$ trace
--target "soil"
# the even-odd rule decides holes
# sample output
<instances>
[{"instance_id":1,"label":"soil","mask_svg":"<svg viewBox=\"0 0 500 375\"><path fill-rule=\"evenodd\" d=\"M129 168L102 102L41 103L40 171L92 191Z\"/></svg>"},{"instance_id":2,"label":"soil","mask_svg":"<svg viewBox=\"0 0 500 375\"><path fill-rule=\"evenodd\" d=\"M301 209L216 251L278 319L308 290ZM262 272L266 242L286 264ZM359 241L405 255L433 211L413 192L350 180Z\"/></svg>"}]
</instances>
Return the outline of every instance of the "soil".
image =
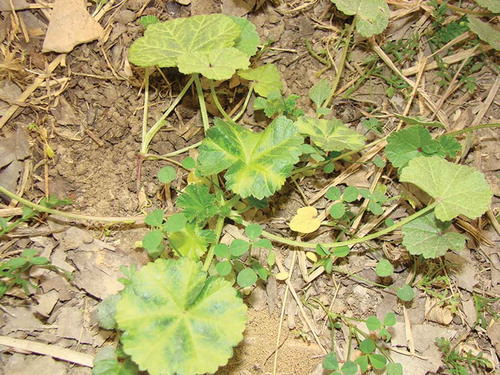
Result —
<instances>
[{"instance_id":1,"label":"soil","mask_svg":"<svg viewBox=\"0 0 500 375\"><path fill-rule=\"evenodd\" d=\"M62 54L41 52L51 9L20 9L15 12L27 26L23 29L3 6L10 1L0 1L0 78L0 114L4 116L14 104L20 107L0 129L0 137L27 148L27 154L19 158L12 189L34 203L49 195L73 200L65 210L93 216L140 216L159 208L172 211L176 190L186 186L187 173L180 168L168 195L156 176L159 168L170 164L161 160L145 160L138 175L144 95L143 86L144 70L127 63L128 48L144 31L137 21L142 15L154 15L162 20L214 12L243 15L255 24L262 41L273 40L262 61L276 64L283 77L285 95L300 94L299 105L307 113L314 113L307 92L322 77L333 81L335 70L328 68L308 51L305 40L315 52L328 49L335 64L341 59L341 28L350 19L334 9L330 0L260 1L153 1L111 1L99 22L106 32L101 40L77 45L51 73L46 67ZM345 273L322 274L310 281L306 275L312 264L303 252L275 244L284 268L290 272L290 281L298 300L286 292L287 284L272 278L265 284L259 284L245 300L250 307L244 341L235 349L235 356L216 374L323 374L321 363L326 353L333 350L342 359L350 351L346 327L332 332L319 302L332 312L360 319L395 311L398 322L393 331L394 358L413 374L435 373L444 365L433 339L443 336L457 343L462 350L481 351L498 370L500 351L499 329L490 312L500 311L500 273L499 234L491 223L492 215L474 220L462 220L454 227L468 235L467 247L460 253L450 252L435 266L446 261L460 265L451 276L451 289L461 297L458 309L447 324L426 314L427 294L420 290L412 304L402 305L394 293L372 286L369 281L402 286L414 273L398 233L388 235L385 242L372 242L375 253L362 246L354 247L348 259L337 263ZM142 225L114 225L79 223L43 215L0 238L0 255L6 260L26 248L36 249L55 265L74 274L70 282L56 272L39 269L31 271L30 280L41 287L28 295L20 288L12 289L1 299L0 336L43 343L55 349L53 354L27 350L0 342L0 374L91 374L90 367L57 359L56 347L93 356L102 345L116 345L116 335L97 326L96 306L103 298L119 290L120 265L145 265L149 258L136 244L148 230ZM484 54L483 66L473 74L477 87L471 95L463 85L445 95L437 68L422 75L420 85L435 103L446 96L441 108L448 130L459 130L473 124L498 123L500 118L499 96L488 99L499 79L494 66L499 56L490 51ZM408 101L400 91L389 99L387 81L373 76L348 98L336 97L333 102L333 115L373 140L376 136L362 125L362 120L377 112L386 134L399 124L393 113L402 113ZM188 94L150 145L150 154L164 155L203 140L203 128L196 99ZM495 129L484 129L459 139L466 150L462 162L476 167L485 175L494 192L491 214L499 215L499 132ZM290 183L272 199L271 208L253 214L270 231L292 239L295 235L286 223L305 204L300 191ZM151 73L149 124L154 123L187 80L173 68ZM409 34L413 27L427 27L429 14L424 6L395 3L389 31L375 40L381 45ZM340 88L355 82L364 69L362 63L372 54L368 40L356 36ZM298 182L308 201L350 164L338 162L335 173L319 173ZM491 298L487 327L473 328L477 317L473 294ZM369 164L348 176L342 183L369 188L375 172ZM384 281L377 277L373 268L384 253L397 263L396 273ZM244 96L244 87L219 86L229 94L222 104L231 110ZM265 119L250 106L241 123L257 128L265 126ZM410 114L431 117L423 99L417 95ZM330 231L321 230L305 240L335 241ZM39 76L43 82L26 99L18 99ZM416 65L429 51L422 49L404 68ZM407 207L402 203L391 218L406 216ZM314 206L324 210L327 201L322 197ZM219 115L214 105L208 105L211 116ZM16 206L0 205L0 214ZM395 174L384 175L389 187ZM272 368L277 352L276 373ZM187 153L173 159L181 161ZM241 229L231 225L227 231ZM381 74L391 75L385 67Z\"/></svg>"}]
</instances>

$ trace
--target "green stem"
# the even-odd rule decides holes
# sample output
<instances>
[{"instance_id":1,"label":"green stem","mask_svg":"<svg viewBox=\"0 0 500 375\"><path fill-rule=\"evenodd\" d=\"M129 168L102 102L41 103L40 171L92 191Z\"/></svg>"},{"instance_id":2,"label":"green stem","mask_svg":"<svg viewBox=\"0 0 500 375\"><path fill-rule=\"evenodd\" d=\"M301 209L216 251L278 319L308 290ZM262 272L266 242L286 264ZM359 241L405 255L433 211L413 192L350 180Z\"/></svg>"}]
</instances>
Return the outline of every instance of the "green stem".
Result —
<instances>
[{"instance_id":1,"label":"green stem","mask_svg":"<svg viewBox=\"0 0 500 375\"><path fill-rule=\"evenodd\" d=\"M231 122L233 121L231 118L223 108L218 99L217 96L213 80L210 80L210 87L211 93L214 103L219 111L225 119Z\"/></svg>"},{"instance_id":2,"label":"green stem","mask_svg":"<svg viewBox=\"0 0 500 375\"><path fill-rule=\"evenodd\" d=\"M21 197L20 197L1 186L0 187L0 192L19 202L20 203L37 211L51 214L71 219L78 220L84 220L101 222L118 223L133 223L142 222L145 218L145 216L127 217L104 217L84 215L65 212L45 207L29 201Z\"/></svg>"},{"instance_id":3,"label":"green stem","mask_svg":"<svg viewBox=\"0 0 500 375\"><path fill-rule=\"evenodd\" d=\"M473 132L473 131L485 128L496 128L500 127L500 123L493 123L489 124L482 124L465 128L460 130L454 131L447 133L447 135L452 135L454 136L465 133Z\"/></svg>"},{"instance_id":4,"label":"green stem","mask_svg":"<svg viewBox=\"0 0 500 375\"><path fill-rule=\"evenodd\" d=\"M208 131L209 127L209 121L203 91L199 77L200 76L196 73L195 72L192 76L194 80L200 107L203 125L205 133Z\"/></svg>"},{"instance_id":5,"label":"green stem","mask_svg":"<svg viewBox=\"0 0 500 375\"><path fill-rule=\"evenodd\" d=\"M199 147L202 143L200 140L199 142L175 151L161 156L166 158L176 156L188 151L191 149Z\"/></svg>"},{"instance_id":6,"label":"green stem","mask_svg":"<svg viewBox=\"0 0 500 375\"><path fill-rule=\"evenodd\" d=\"M193 75L188 81L182 90L176 98L162 116L149 130L145 136L143 134L143 141L141 147L140 154L144 155L148 153L148 147L151 141L154 136L164 125L165 120L175 108L179 103L190 87L195 79ZM145 120L143 120L143 124L147 119L145 115ZM145 103L145 110L147 106ZM146 109L145 111L146 115L147 113ZM143 127L144 130L144 124Z\"/></svg>"},{"instance_id":7,"label":"green stem","mask_svg":"<svg viewBox=\"0 0 500 375\"><path fill-rule=\"evenodd\" d=\"M334 80L332 84L332 88L329 96L325 102L324 102L322 107L324 108L328 107L331 101L334 96L340 81L346 61L349 50L350 43L355 23L355 18L347 30L347 34L345 37L345 43L341 58L340 64L338 68L337 73Z\"/></svg>"},{"instance_id":8,"label":"green stem","mask_svg":"<svg viewBox=\"0 0 500 375\"><path fill-rule=\"evenodd\" d=\"M243 105L242 108L238 114L234 116L232 120L235 122L239 120L242 117L246 110L248 106L248 104L251 98L252 93L253 93L254 86L254 82L252 81L248 89L248 92Z\"/></svg>"},{"instance_id":9,"label":"green stem","mask_svg":"<svg viewBox=\"0 0 500 375\"><path fill-rule=\"evenodd\" d=\"M305 248L314 248L318 245L327 248L334 248L344 246L350 246L377 238L389 233L397 229L419 217L434 209L439 202L435 202L419 211L403 219L389 227L369 235L359 238L355 238L350 240L330 243L316 243L297 241L292 240L275 235L265 231L263 231L262 236L276 242L296 247ZM248 225L249 223L243 220L243 225Z\"/></svg>"},{"instance_id":10,"label":"green stem","mask_svg":"<svg viewBox=\"0 0 500 375\"><path fill-rule=\"evenodd\" d=\"M226 219L222 216L218 216L215 228L215 232L217 240L211 245L209 250L206 256L202 270L205 272L207 272L214 257L215 253L215 246L219 243L219 239L221 235L224 224L224 219Z\"/></svg>"}]
</instances>

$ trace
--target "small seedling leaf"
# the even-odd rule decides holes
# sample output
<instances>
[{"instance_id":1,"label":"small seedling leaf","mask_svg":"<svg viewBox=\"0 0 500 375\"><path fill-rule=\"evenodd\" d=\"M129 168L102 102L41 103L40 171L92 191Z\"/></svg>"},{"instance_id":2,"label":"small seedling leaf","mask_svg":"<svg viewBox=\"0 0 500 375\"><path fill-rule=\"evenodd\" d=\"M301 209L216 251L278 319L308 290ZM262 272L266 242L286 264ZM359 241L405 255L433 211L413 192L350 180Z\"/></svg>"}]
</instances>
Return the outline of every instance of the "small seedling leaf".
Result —
<instances>
[{"instance_id":1,"label":"small seedling leaf","mask_svg":"<svg viewBox=\"0 0 500 375\"><path fill-rule=\"evenodd\" d=\"M381 327L381 323L379 319L375 316L370 316L366 319L365 323L369 331L375 331L377 330Z\"/></svg>"},{"instance_id":2,"label":"small seedling leaf","mask_svg":"<svg viewBox=\"0 0 500 375\"><path fill-rule=\"evenodd\" d=\"M371 354L367 357L369 357L369 360L373 367L375 369L379 370L385 368L386 364L387 364L387 360L383 355L379 354Z\"/></svg>"},{"instance_id":3,"label":"small seedling leaf","mask_svg":"<svg viewBox=\"0 0 500 375\"><path fill-rule=\"evenodd\" d=\"M358 369L358 367L356 363L351 361L347 361L342 365L341 369L343 374L346 375L354 375L357 373Z\"/></svg>"},{"instance_id":4,"label":"small seedling leaf","mask_svg":"<svg viewBox=\"0 0 500 375\"><path fill-rule=\"evenodd\" d=\"M355 363L357 363L360 369L361 373L365 373L368 369L368 358L366 355L362 355L354 360Z\"/></svg>"},{"instance_id":5,"label":"small seedling leaf","mask_svg":"<svg viewBox=\"0 0 500 375\"><path fill-rule=\"evenodd\" d=\"M196 164L195 160L191 157L187 157L183 159L181 163L184 168L189 169L194 169L196 165Z\"/></svg>"},{"instance_id":6,"label":"small seedling leaf","mask_svg":"<svg viewBox=\"0 0 500 375\"><path fill-rule=\"evenodd\" d=\"M318 109L322 106L326 99L329 97L331 89L330 83L325 79L322 79L316 83L310 91L309 94L309 98L311 99Z\"/></svg>"},{"instance_id":7,"label":"small seedling leaf","mask_svg":"<svg viewBox=\"0 0 500 375\"><path fill-rule=\"evenodd\" d=\"M232 269L232 265L230 261L226 260L221 262L216 265L216 270L217 272L220 276L224 277L230 274Z\"/></svg>"},{"instance_id":8,"label":"small seedling leaf","mask_svg":"<svg viewBox=\"0 0 500 375\"><path fill-rule=\"evenodd\" d=\"M166 221L164 225L164 229L168 232L171 233L183 230L187 223L186 215L185 217L184 213L180 212L181 213L176 213L169 217Z\"/></svg>"},{"instance_id":9,"label":"small seedling leaf","mask_svg":"<svg viewBox=\"0 0 500 375\"><path fill-rule=\"evenodd\" d=\"M116 328L116 322L115 318L116 312L116 306L121 297L117 294L107 296L103 301L99 303L97 310L97 318L100 326L105 329L111 330Z\"/></svg>"},{"instance_id":10,"label":"small seedling leaf","mask_svg":"<svg viewBox=\"0 0 500 375\"><path fill-rule=\"evenodd\" d=\"M333 352L329 352L325 357L322 363L323 368L327 370L333 370L331 371L337 370L339 369L339 365L337 357L335 353Z\"/></svg>"},{"instance_id":11,"label":"small seedling leaf","mask_svg":"<svg viewBox=\"0 0 500 375\"><path fill-rule=\"evenodd\" d=\"M381 259L378 263L375 270L376 274L380 277L387 277L393 274L394 270L394 268L392 264L386 259Z\"/></svg>"},{"instance_id":12,"label":"small seedling leaf","mask_svg":"<svg viewBox=\"0 0 500 375\"><path fill-rule=\"evenodd\" d=\"M459 251L463 249L465 245L465 236L459 233L446 231L450 228L450 223L439 221L435 216L433 212L429 213L414 220L402 227L402 231L404 235L403 244L412 255L421 255L425 258L436 258L444 255L449 249Z\"/></svg>"},{"instance_id":13,"label":"small seedling leaf","mask_svg":"<svg viewBox=\"0 0 500 375\"><path fill-rule=\"evenodd\" d=\"M184 209L182 212L188 221L198 220L202 221L210 218L216 214L218 210L216 204L216 198L209 192L209 188L205 185L196 185L192 184L187 186L177 199L176 205Z\"/></svg>"},{"instance_id":14,"label":"small seedling leaf","mask_svg":"<svg viewBox=\"0 0 500 375\"><path fill-rule=\"evenodd\" d=\"M240 27L241 31L239 37L236 39L234 47L243 52L249 57L253 56L256 52L260 43L260 39L254 24L245 18L237 17L229 17Z\"/></svg>"},{"instance_id":15,"label":"small seedling leaf","mask_svg":"<svg viewBox=\"0 0 500 375\"><path fill-rule=\"evenodd\" d=\"M243 78L247 80L254 81L254 89L256 93L263 97L268 97L270 93L277 90L281 91L283 87L281 80L281 75L276 65L272 64L267 64L255 68L239 72L238 75Z\"/></svg>"},{"instance_id":16,"label":"small seedling leaf","mask_svg":"<svg viewBox=\"0 0 500 375\"><path fill-rule=\"evenodd\" d=\"M160 182L164 183L165 184L172 182L176 177L176 171L173 167L169 166L168 166L161 168L158 172L157 176Z\"/></svg>"},{"instance_id":17,"label":"small seedling leaf","mask_svg":"<svg viewBox=\"0 0 500 375\"><path fill-rule=\"evenodd\" d=\"M253 244L254 247L259 248L264 248L270 250L274 249L273 248L271 241L265 238L264 239L260 239Z\"/></svg>"},{"instance_id":18,"label":"small seedling leaf","mask_svg":"<svg viewBox=\"0 0 500 375\"><path fill-rule=\"evenodd\" d=\"M355 19L357 32L365 37L370 37L374 35L379 34L387 27L390 14L389 8L385 0L332 0L332 1L340 11L347 15L356 15Z\"/></svg>"},{"instance_id":19,"label":"small seedling leaf","mask_svg":"<svg viewBox=\"0 0 500 375\"><path fill-rule=\"evenodd\" d=\"M229 251L232 256L237 258L241 256L250 249L250 245L247 241L239 239L234 239L231 243L229 247Z\"/></svg>"},{"instance_id":20,"label":"small seedling leaf","mask_svg":"<svg viewBox=\"0 0 500 375\"><path fill-rule=\"evenodd\" d=\"M216 126L211 128L199 149L200 153L198 160L201 173L205 176L215 174L228 169L225 175L227 182L226 187L244 198L251 196L260 199L270 196L282 186L289 175L301 152L300 147L303 140L290 120L281 117L274 120L262 133L255 133L236 124L227 123L219 119L215 119Z\"/></svg>"},{"instance_id":21,"label":"small seedling leaf","mask_svg":"<svg viewBox=\"0 0 500 375\"><path fill-rule=\"evenodd\" d=\"M340 189L336 186L331 186L327 191L325 195L326 198L332 201L335 201L340 199L341 194Z\"/></svg>"},{"instance_id":22,"label":"small seedling leaf","mask_svg":"<svg viewBox=\"0 0 500 375\"><path fill-rule=\"evenodd\" d=\"M131 361L127 359L123 361L118 361L117 354L113 348L108 346L100 348L94 358L92 371L92 375L135 375L139 373L139 369L136 364Z\"/></svg>"},{"instance_id":23,"label":"small seedling leaf","mask_svg":"<svg viewBox=\"0 0 500 375\"><path fill-rule=\"evenodd\" d=\"M362 341L359 345L359 348L363 353L368 354L374 352L374 351L376 347L374 341L370 338L366 338L366 339Z\"/></svg>"},{"instance_id":24,"label":"small seedling leaf","mask_svg":"<svg viewBox=\"0 0 500 375\"><path fill-rule=\"evenodd\" d=\"M384 211L382 206L378 203L374 201L370 201L368 205L368 210L374 214L375 215L382 215Z\"/></svg>"},{"instance_id":25,"label":"small seedling leaf","mask_svg":"<svg viewBox=\"0 0 500 375\"><path fill-rule=\"evenodd\" d=\"M496 29L490 24L479 19L475 17L470 16L468 17L470 30L479 36L480 39L489 44L495 49L500 51L500 31Z\"/></svg>"},{"instance_id":26,"label":"small seedling leaf","mask_svg":"<svg viewBox=\"0 0 500 375\"><path fill-rule=\"evenodd\" d=\"M252 285L256 283L258 277L254 270L250 268L246 268L239 272L237 278L237 282L240 287L245 288Z\"/></svg>"},{"instance_id":27,"label":"small seedling leaf","mask_svg":"<svg viewBox=\"0 0 500 375\"><path fill-rule=\"evenodd\" d=\"M407 167L403 169L400 179L403 182L410 182L417 186L438 201L435 211L436 218L442 221L448 221L461 214L471 218L475 218L481 215L487 210L492 197L492 193L490 188L483 175L475 169L469 166L457 165L447 161L437 156L430 157L418 157L410 161Z\"/></svg>"},{"instance_id":28,"label":"small seedling leaf","mask_svg":"<svg viewBox=\"0 0 500 375\"><path fill-rule=\"evenodd\" d=\"M149 232L143 237L142 244L142 246L147 250L150 255L155 256L159 255L158 252L163 250L164 249L159 246L163 244L163 232L160 230L153 230Z\"/></svg>"},{"instance_id":29,"label":"small seedling leaf","mask_svg":"<svg viewBox=\"0 0 500 375\"><path fill-rule=\"evenodd\" d=\"M289 278L289 273L287 271L283 271L274 275L274 277L278 280L283 281Z\"/></svg>"},{"instance_id":30,"label":"small seedling leaf","mask_svg":"<svg viewBox=\"0 0 500 375\"><path fill-rule=\"evenodd\" d=\"M214 277L207 278L206 273L201 271L201 264L185 258L167 260L161 259L147 265L135 273L130 284L123 290L121 299L117 305L116 319L120 330L124 331L121 340L124 350L142 370L147 370L151 375L170 374L189 374L214 373L219 366L225 365L233 353L232 348L242 340L246 319L246 307L229 283L222 278ZM154 331L154 346L150 343Z\"/></svg>"},{"instance_id":31,"label":"small seedling leaf","mask_svg":"<svg viewBox=\"0 0 500 375\"><path fill-rule=\"evenodd\" d=\"M340 258L344 257L348 255L350 251L350 248L347 246L341 246L333 249L332 252L333 255Z\"/></svg>"},{"instance_id":32,"label":"small seedling leaf","mask_svg":"<svg viewBox=\"0 0 500 375\"><path fill-rule=\"evenodd\" d=\"M311 206L307 206L298 209L296 214L291 220L289 225L292 230L297 232L304 233L311 233L315 231L320 227L321 223L320 219L317 218L318 213L315 207Z\"/></svg>"},{"instance_id":33,"label":"small seedling leaf","mask_svg":"<svg viewBox=\"0 0 500 375\"><path fill-rule=\"evenodd\" d=\"M407 284L406 284L397 290L397 295L402 301L407 302L411 301L414 297L414 291L412 287Z\"/></svg>"},{"instance_id":34,"label":"small seedling leaf","mask_svg":"<svg viewBox=\"0 0 500 375\"><path fill-rule=\"evenodd\" d=\"M247 226L246 225L245 232L246 236L252 241L256 240L262 233L262 231L263 231L261 226L257 224L251 224Z\"/></svg>"},{"instance_id":35,"label":"small seedling leaf","mask_svg":"<svg viewBox=\"0 0 500 375\"><path fill-rule=\"evenodd\" d=\"M220 243L214 246L214 252L217 257L224 258L229 258L230 252L229 254L229 249L227 245L222 243Z\"/></svg>"},{"instance_id":36,"label":"small seedling leaf","mask_svg":"<svg viewBox=\"0 0 500 375\"><path fill-rule=\"evenodd\" d=\"M332 151L355 150L364 146L365 141L365 137L357 132L346 127L340 120L336 119L329 120L305 117L300 117L295 123L295 125L301 134L310 137L314 143L325 151Z\"/></svg>"},{"instance_id":37,"label":"small seedling leaf","mask_svg":"<svg viewBox=\"0 0 500 375\"><path fill-rule=\"evenodd\" d=\"M347 202L352 202L358 199L359 194L359 190L355 187L351 186L347 186L344 191L343 194L343 200Z\"/></svg>"},{"instance_id":38,"label":"small seedling leaf","mask_svg":"<svg viewBox=\"0 0 500 375\"><path fill-rule=\"evenodd\" d=\"M383 324L388 327L393 326L397 323L396 316L394 313L387 313L384 318Z\"/></svg>"},{"instance_id":39,"label":"small seedling leaf","mask_svg":"<svg viewBox=\"0 0 500 375\"><path fill-rule=\"evenodd\" d=\"M148 26L158 23L159 21L157 17L153 15L148 15L146 16L142 16L138 21L138 23L146 29L147 29Z\"/></svg>"},{"instance_id":40,"label":"small seedling leaf","mask_svg":"<svg viewBox=\"0 0 500 375\"><path fill-rule=\"evenodd\" d=\"M386 367L386 369L387 375L403 375L403 366L399 363L388 363Z\"/></svg>"},{"instance_id":41,"label":"small seedling leaf","mask_svg":"<svg viewBox=\"0 0 500 375\"><path fill-rule=\"evenodd\" d=\"M162 225L164 217L164 211L161 209L157 209L148 214L145 219L145 223L150 226L155 227L159 227Z\"/></svg>"},{"instance_id":42,"label":"small seedling leaf","mask_svg":"<svg viewBox=\"0 0 500 375\"><path fill-rule=\"evenodd\" d=\"M329 212L330 216L334 219L339 219L343 217L346 211L345 205L341 202L337 202L330 207L330 211Z\"/></svg>"}]
</instances>

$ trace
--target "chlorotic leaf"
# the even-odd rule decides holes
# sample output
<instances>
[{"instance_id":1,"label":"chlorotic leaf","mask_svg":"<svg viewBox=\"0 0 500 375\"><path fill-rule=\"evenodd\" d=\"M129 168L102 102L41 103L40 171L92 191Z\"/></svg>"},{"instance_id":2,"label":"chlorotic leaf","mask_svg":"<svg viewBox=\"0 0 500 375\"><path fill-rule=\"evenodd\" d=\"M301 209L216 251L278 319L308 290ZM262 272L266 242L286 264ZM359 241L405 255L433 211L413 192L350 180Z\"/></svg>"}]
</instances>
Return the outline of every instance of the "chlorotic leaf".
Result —
<instances>
[{"instance_id":1,"label":"chlorotic leaf","mask_svg":"<svg viewBox=\"0 0 500 375\"><path fill-rule=\"evenodd\" d=\"M281 91L283 87L281 80L281 75L276 65L272 64L266 64L252 69L241 71L237 74L241 77L247 80L254 81L254 90L261 96L267 98L271 92L276 91Z\"/></svg>"},{"instance_id":2,"label":"chlorotic leaf","mask_svg":"<svg viewBox=\"0 0 500 375\"><path fill-rule=\"evenodd\" d=\"M131 45L129 53L129 61L138 66L147 67L157 65L161 67L172 67L177 66L179 57L189 53L204 51L215 51L234 46L236 40L240 35L241 29L230 17L220 14L194 16L187 18L179 18L160 23L149 25L145 32L144 37L139 38Z\"/></svg>"},{"instance_id":3,"label":"chlorotic leaf","mask_svg":"<svg viewBox=\"0 0 500 375\"><path fill-rule=\"evenodd\" d=\"M331 89L330 83L325 79L322 79L316 83L310 91L309 93L309 97L313 102L316 106L318 108L320 108L328 97L330 95Z\"/></svg>"},{"instance_id":4,"label":"chlorotic leaf","mask_svg":"<svg viewBox=\"0 0 500 375\"><path fill-rule=\"evenodd\" d=\"M480 6L488 9L489 10L494 13L500 13L500 3L496 0L475 0Z\"/></svg>"},{"instance_id":5,"label":"chlorotic leaf","mask_svg":"<svg viewBox=\"0 0 500 375\"><path fill-rule=\"evenodd\" d=\"M167 260L161 259L147 265L135 273L130 284L123 290L117 308L116 318L119 329L123 331L121 339L125 353L129 355L142 371L147 371L152 375L197 374L214 373L219 366L225 365L233 353L233 348L242 340L246 319L246 307L241 299L236 296L236 292L226 280L218 277L207 278L206 273L201 271L201 264L185 258Z\"/></svg>"},{"instance_id":6,"label":"chlorotic leaf","mask_svg":"<svg viewBox=\"0 0 500 375\"><path fill-rule=\"evenodd\" d=\"M437 203L435 210L435 214L436 218L442 221L448 221L461 214L471 218L477 217L481 215L487 210L492 197L491 189L481 173L472 167L454 164L436 156L431 157L418 157L410 161L407 167L403 169L400 179L403 182L409 182L417 186L431 196L436 199Z\"/></svg>"},{"instance_id":7,"label":"chlorotic leaf","mask_svg":"<svg viewBox=\"0 0 500 375\"><path fill-rule=\"evenodd\" d=\"M210 218L216 214L218 210L217 206L215 204L216 198L209 192L209 188L205 185L196 185L192 184L187 186L177 199L176 205L184 209L182 212L188 221L198 220L202 221Z\"/></svg>"},{"instance_id":8,"label":"chlorotic leaf","mask_svg":"<svg viewBox=\"0 0 500 375\"><path fill-rule=\"evenodd\" d=\"M364 136L346 127L340 120L336 119L328 120L304 117L300 117L294 124L302 135L309 136L314 143L325 151L342 151L347 149L352 150L358 149L364 146L365 137Z\"/></svg>"},{"instance_id":9,"label":"chlorotic leaf","mask_svg":"<svg viewBox=\"0 0 500 375\"><path fill-rule=\"evenodd\" d=\"M92 375L135 375L139 373L137 365L128 359L124 361L118 361L117 355L115 349L109 346L105 346L100 349L97 353L94 358L92 371Z\"/></svg>"},{"instance_id":10,"label":"chlorotic leaf","mask_svg":"<svg viewBox=\"0 0 500 375\"><path fill-rule=\"evenodd\" d=\"M260 43L260 39L256 29L255 25L245 18L237 17L229 17L240 27L241 31L239 37L236 39L234 47L243 52L247 54L248 57L254 56L256 52Z\"/></svg>"},{"instance_id":11,"label":"chlorotic leaf","mask_svg":"<svg viewBox=\"0 0 500 375\"><path fill-rule=\"evenodd\" d=\"M205 176L215 174L228 169L225 175L227 188L244 198L251 196L260 199L270 196L282 186L289 175L301 152L300 146L304 140L298 133L292 122L284 117L275 119L262 133L255 133L239 125L225 122L219 119L215 120L216 126L211 128L199 149L200 153L198 159L200 172Z\"/></svg>"},{"instance_id":12,"label":"chlorotic leaf","mask_svg":"<svg viewBox=\"0 0 500 375\"><path fill-rule=\"evenodd\" d=\"M418 218L410 222L402 227L402 231L404 235L403 244L412 255L421 255L425 258L436 258L445 254L449 249L459 251L463 249L465 245L465 235L453 232L446 232L450 226L450 222L444 222L437 220L433 212L430 212L425 215Z\"/></svg>"},{"instance_id":13,"label":"chlorotic leaf","mask_svg":"<svg viewBox=\"0 0 500 375\"><path fill-rule=\"evenodd\" d=\"M347 15L356 15L356 29L363 37L370 37L374 35L379 34L387 27L390 14L389 8L385 0L332 0L332 1L340 11Z\"/></svg>"},{"instance_id":14,"label":"chlorotic leaf","mask_svg":"<svg viewBox=\"0 0 500 375\"><path fill-rule=\"evenodd\" d=\"M469 16L468 18L470 30L477 34L481 40L491 45L495 49L500 51L500 31L494 28L493 26L486 22L482 21L478 18Z\"/></svg>"},{"instance_id":15,"label":"chlorotic leaf","mask_svg":"<svg viewBox=\"0 0 500 375\"><path fill-rule=\"evenodd\" d=\"M231 78L237 69L246 69L249 65L249 57L243 52L234 48L224 48L207 51L198 51L186 53L178 57L177 64L180 72L185 74L200 73L207 78L215 80L223 80Z\"/></svg>"},{"instance_id":16,"label":"chlorotic leaf","mask_svg":"<svg viewBox=\"0 0 500 375\"><path fill-rule=\"evenodd\" d=\"M393 133L387 138L387 145L385 148L385 152L389 161L396 167L399 168L405 167L408 163L412 159L423 154L423 148L429 145L439 143L433 140L431 135L427 129L421 126L413 126Z\"/></svg>"},{"instance_id":17,"label":"chlorotic leaf","mask_svg":"<svg viewBox=\"0 0 500 375\"><path fill-rule=\"evenodd\" d=\"M180 255L197 261L206 251L210 243L215 240L213 231L203 230L197 225L189 223L182 229L169 234L168 239L170 246Z\"/></svg>"},{"instance_id":18,"label":"chlorotic leaf","mask_svg":"<svg viewBox=\"0 0 500 375\"><path fill-rule=\"evenodd\" d=\"M311 206L308 206L297 209L297 214L291 219L289 226L291 230L298 232L303 233L311 233L315 231L320 227L321 223L320 219L317 217L318 213L315 207Z\"/></svg>"}]
</instances>

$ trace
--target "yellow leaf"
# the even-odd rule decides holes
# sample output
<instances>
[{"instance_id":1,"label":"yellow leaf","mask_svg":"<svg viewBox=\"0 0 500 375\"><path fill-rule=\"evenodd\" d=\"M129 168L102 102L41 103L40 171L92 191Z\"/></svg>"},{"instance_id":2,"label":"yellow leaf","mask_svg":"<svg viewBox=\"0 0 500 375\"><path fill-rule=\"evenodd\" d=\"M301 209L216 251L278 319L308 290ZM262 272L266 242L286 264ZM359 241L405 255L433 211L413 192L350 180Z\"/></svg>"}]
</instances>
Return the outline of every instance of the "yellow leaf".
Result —
<instances>
[{"instance_id":1,"label":"yellow leaf","mask_svg":"<svg viewBox=\"0 0 500 375\"><path fill-rule=\"evenodd\" d=\"M311 261L314 263L318 260L317 255L313 252L306 252L306 257Z\"/></svg>"},{"instance_id":2,"label":"yellow leaf","mask_svg":"<svg viewBox=\"0 0 500 375\"><path fill-rule=\"evenodd\" d=\"M289 273L285 271L281 272L280 272L275 275L275 277L276 279L281 281L285 280L289 277Z\"/></svg>"},{"instance_id":3,"label":"yellow leaf","mask_svg":"<svg viewBox=\"0 0 500 375\"><path fill-rule=\"evenodd\" d=\"M311 233L317 230L321 226L321 221L317 217L318 213L315 207L310 206L306 206L301 208L297 210L297 214L294 216L290 222L289 227L294 231L302 233Z\"/></svg>"}]
</instances>

